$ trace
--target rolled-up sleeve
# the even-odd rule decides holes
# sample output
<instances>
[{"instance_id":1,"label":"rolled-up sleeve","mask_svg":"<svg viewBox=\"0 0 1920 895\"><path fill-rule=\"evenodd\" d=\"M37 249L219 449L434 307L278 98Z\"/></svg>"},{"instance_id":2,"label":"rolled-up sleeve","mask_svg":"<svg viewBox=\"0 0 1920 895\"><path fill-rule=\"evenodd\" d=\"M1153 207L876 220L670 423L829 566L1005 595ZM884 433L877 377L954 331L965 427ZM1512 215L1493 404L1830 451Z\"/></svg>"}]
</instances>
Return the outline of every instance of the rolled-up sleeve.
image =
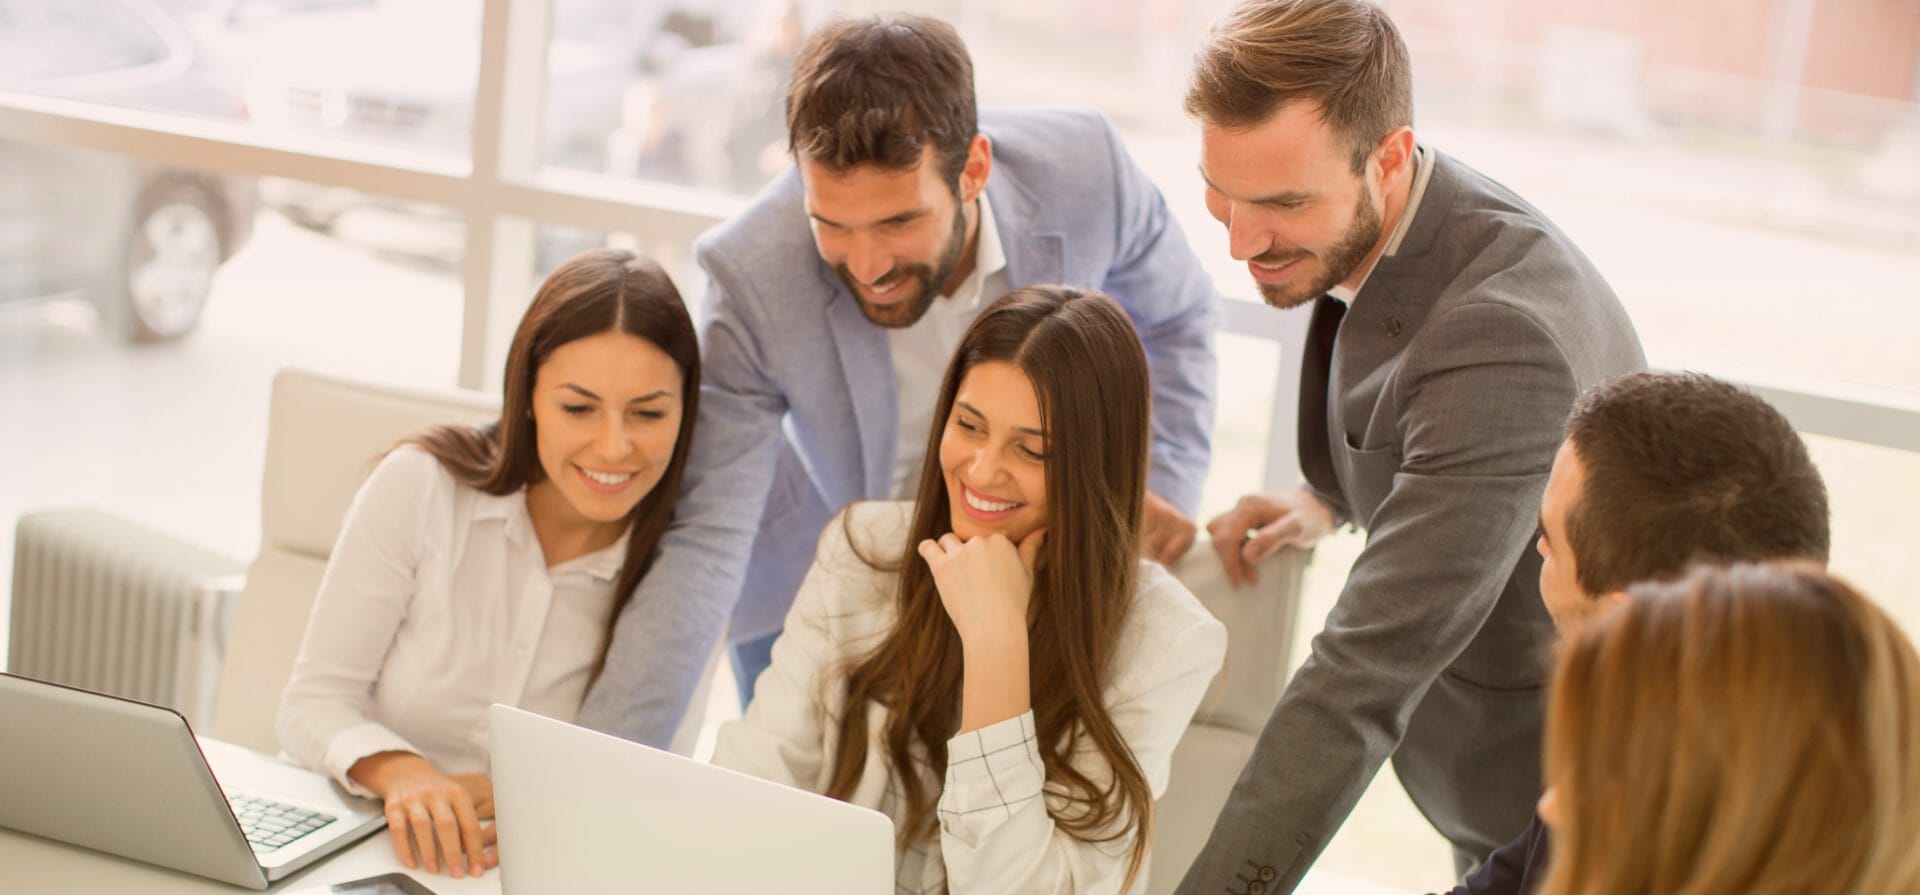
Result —
<instances>
[{"instance_id":1,"label":"rolled-up sleeve","mask_svg":"<svg viewBox=\"0 0 1920 895\"><path fill-rule=\"evenodd\" d=\"M1114 829L1112 838L1082 839L1055 824L1052 814L1068 805L1063 795L1048 791L1032 712L949 739L946 783L937 806L942 852L951 893L1120 893L1138 829ZM1198 609L1191 615L1158 615L1139 632L1142 636L1108 692L1108 714L1156 799L1166 788L1173 750L1225 656L1226 629ZM1083 737L1072 753L1073 766L1096 787L1108 786L1114 773L1102 755ZM1169 575L1148 586L1159 588L1181 588Z\"/></svg>"},{"instance_id":2,"label":"rolled-up sleeve","mask_svg":"<svg viewBox=\"0 0 1920 895\"><path fill-rule=\"evenodd\" d=\"M1038 751L1031 709L1022 715L953 737L948 741L948 765L938 811L945 835L975 848L989 835L1014 819L1020 809L1041 798L1045 770Z\"/></svg>"}]
</instances>

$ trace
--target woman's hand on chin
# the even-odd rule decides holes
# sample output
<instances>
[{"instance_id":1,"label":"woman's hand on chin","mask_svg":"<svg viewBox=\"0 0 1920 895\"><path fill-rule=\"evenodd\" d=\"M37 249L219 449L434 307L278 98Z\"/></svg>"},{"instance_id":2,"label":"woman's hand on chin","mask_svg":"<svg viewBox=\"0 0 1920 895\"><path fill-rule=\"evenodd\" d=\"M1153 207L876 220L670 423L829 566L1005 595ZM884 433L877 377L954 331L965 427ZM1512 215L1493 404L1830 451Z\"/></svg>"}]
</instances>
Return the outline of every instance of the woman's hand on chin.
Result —
<instances>
[{"instance_id":1,"label":"woman's hand on chin","mask_svg":"<svg viewBox=\"0 0 1920 895\"><path fill-rule=\"evenodd\" d=\"M1039 530L1027 535L1017 547L1003 535L993 534L963 542L952 533L920 543L918 550L930 567L943 604L962 640L963 664L961 732L970 732L1025 714L1031 707L1028 643L1028 620L1035 563L1046 532Z\"/></svg>"},{"instance_id":2,"label":"woman's hand on chin","mask_svg":"<svg viewBox=\"0 0 1920 895\"><path fill-rule=\"evenodd\" d=\"M963 541L951 532L936 540L923 540L917 550L928 564L941 599L964 644L974 645L1009 639L1025 642L1036 558L1047 533L1041 528L1026 536L1017 547L1006 536L996 533Z\"/></svg>"}]
</instances>

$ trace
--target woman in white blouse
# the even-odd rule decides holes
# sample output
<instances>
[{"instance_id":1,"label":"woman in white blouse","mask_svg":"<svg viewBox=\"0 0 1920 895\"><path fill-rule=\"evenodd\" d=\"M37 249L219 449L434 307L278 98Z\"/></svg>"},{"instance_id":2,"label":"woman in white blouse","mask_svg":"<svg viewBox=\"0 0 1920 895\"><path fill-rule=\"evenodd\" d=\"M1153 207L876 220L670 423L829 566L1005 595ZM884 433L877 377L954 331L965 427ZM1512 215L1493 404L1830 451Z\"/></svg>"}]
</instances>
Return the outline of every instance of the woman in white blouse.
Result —
<instances>
[{"instance_id":1,"label":"woman in white blouse","mask_svg":"<svg viewBox=\"0 0 1920 895\"><path fill-rule=\"evenodd\" d=\"M1149 390L1146 360L1129 320L1111 298L1065 287L1041 286L1011 292L984 311L967 333L944 379L914 503L857 503L829 526L744 718L721 728L714 763L877 809L894 819L898 840L898 891L955 893L1122 892L1140 883L1151 832L1154 800L1165 788L1172 750L1225 656L1225 629L1161 566L1139 559L1149 451Z\"/></svg>"},{"instance_id":2,"label":"woman in white blouse","mask_svg":"<svg viewBox=\"0 0 1920 895\"><path fill-rule=\"evenodd\" d=\"M485 709L498 701L571 722L603 658L613 619L645 572L671 515L697 409L699 358L692 323L674 285L657 265L625 251L601 250L578 255L553 272L534 297L508 350L501 418L484 426L439 426L411 435L377 464L350 508L321 584L303 644L278 712L277 731L286 753L359 794L383 798L394 847L404 865L461 876L493 865L497 858L478 820L492 813Z\"/></svg>"}]
</instances>

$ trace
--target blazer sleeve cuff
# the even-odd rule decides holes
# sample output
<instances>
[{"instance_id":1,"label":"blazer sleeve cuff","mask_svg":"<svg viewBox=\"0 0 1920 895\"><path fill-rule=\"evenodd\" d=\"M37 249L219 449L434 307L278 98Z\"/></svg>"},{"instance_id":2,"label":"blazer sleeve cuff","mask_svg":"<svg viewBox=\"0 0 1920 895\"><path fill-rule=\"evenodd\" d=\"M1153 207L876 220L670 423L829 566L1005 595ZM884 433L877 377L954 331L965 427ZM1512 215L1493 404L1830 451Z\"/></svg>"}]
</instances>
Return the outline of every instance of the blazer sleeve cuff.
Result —
<instances>
[{"instance_id":1,"label":"blazer sleeve cuff","mask_svg":"<svg viewBox=\"0 0 1920 895\"><path fill-rule=\"evenodd\" d=\"M974 844L1010 818L1023 807L1041 798L1045 770L1038 752L1033 713L1029 712L974 731L953 736L948 742L948 763L945 783L937 808L941 823L948 832Z\"/></svg>"},{"instance_id":2,"label":"blazer sleeve cuff","mask_svg":"<svg viewBox=\"0 0 1920 895\"><path fill-rule=\"evenodd\" d=\"M1309 483L1302 482L1302 487L1312 495L1326 505L1334 517L1335 527L1354 524L1350 512L1345 505L1339 498L1320 489Z\"/></svg>"}]
</instances>

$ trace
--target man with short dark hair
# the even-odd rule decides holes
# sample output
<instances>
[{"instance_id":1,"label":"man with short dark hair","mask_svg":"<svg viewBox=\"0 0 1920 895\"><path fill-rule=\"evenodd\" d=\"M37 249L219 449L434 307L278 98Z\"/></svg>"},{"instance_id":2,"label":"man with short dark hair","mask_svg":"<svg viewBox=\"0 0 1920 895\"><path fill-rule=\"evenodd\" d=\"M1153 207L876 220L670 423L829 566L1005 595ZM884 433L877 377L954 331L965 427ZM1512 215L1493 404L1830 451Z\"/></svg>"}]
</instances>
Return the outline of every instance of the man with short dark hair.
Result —
<instances>
[{"instance_id":1,"label":"man with short dark hair","mask_svg":"<svg viewBox=\"0 0 1920 895\"><path fill-rule=\"evenodd\" d=\"M1826 563L1831 542L1826 488L1803 443L1784 416L1753 393L1699 374L1639 373L1614 379L1589 391L1575 405L1549 479L1540 511L1540 592L1563 637L1625 600L1625 588L1637 582L1677 577L1694 562L1732 563L1795 559ZM1452 895L1521 895L1534 891L1544 880L1549 851L1547 831L1537 814L1521 836L1496 851Z\"/></svg>"},{"instance_id":2,"label":"man with short dark hair","mask_svg":"<svg viewBox=\"0 0 1920 895\"><path fill-rule=\"evenodd\" d=\"M677 513L652 567L617 624L606 664L580 711L581 723L644 742L663 743L679 720L711 646L727 624L743 704L749 697L827 520L849 501L911 497L929 438L936 391L954 349L978 311L1010 289L1050 282L1100 289L1119 301L1136 326L1150 361L1153 391L1152 462L1146 541L1148 555L1167 560L1187 550L1208 458L1215 377L1213 335L1222 314L1216 293L1155 188L1129 158L1111 126L1095 112L1064 109L998 110L976 115L971 61L953 28L933 19L903 15L837 22L813 34L799 53L786 107L795 168L762 191L748 210L700 239L695 254L707 274L700 417ZM690 590L709 595L701 618L661 618L653 594Z\"/></svg>"},{"instance_id":3,"label":"man with short dark hair","mask_svg":"<svg viewBox=\"0 0 1920 895\"><path fill-rule=\"evenodd\" d=\"M1586 387L1645 365L1633 327L1607 282L1565 234L1507 188L1414 138L1409 54L1387 14L1366 0L1246 0L1212 29L1197 56L1186 108L1199 120L1205 200L1267 303L1281 309L1313 307L1302 367L1298 433L1305 488L1247 497L1208 527L1231 579L1250 582L1254 561L1284 545L1311 545L1342 520L1367 530L1367 541L1306 661L1290 681L1181 892L1291 892L1388 758L1410 798L1449 843L1463 872L1525 827L1539 791L1540 738L1552 627L1539 596L1534 519L1568 409Z\"/></svg>"}]
</instances>

